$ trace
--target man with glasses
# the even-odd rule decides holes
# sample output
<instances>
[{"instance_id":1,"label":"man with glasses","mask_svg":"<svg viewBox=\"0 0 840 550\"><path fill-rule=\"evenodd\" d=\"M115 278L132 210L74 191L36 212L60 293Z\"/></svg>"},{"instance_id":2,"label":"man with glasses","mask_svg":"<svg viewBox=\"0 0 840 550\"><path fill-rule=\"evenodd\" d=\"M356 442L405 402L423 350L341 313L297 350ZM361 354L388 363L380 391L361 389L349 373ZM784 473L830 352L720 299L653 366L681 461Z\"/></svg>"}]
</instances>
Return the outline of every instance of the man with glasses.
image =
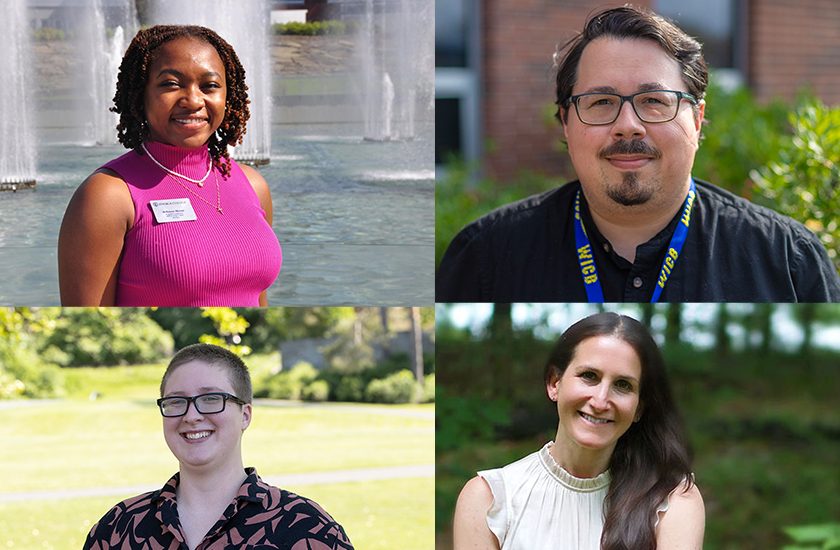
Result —
<instances>
[{"instance_id":1,"label":"man with glasses","mask_svg":"<svg viewBox=\"0 0 840 550\"><path fill-rule=\"evenodd\" d=\"M468 225L450 244L436 275L436 302L461 301L581 301L600 302L813 301L840 301L840 278L817 237L799 223L692 177L691 172L704 118L708 74L699 43L670 22L647 10L627 6L602 11L589 19L583 32L564 46L565 56L557 55L556 104L571 159L579 180L499 209Z\"/></svg>"},{"instance_id":2,"label":"man with glasses","mask_svg":"<svg viewBox=\"0 0 840 550\"><path fill-rule=\"evenodd\" d=\"M157 403L163 418L163 430L166 443L179 463L179 471L159 490L137 496L117 504L90 530L84 549L158 548L219 549L264 548L305 548L315 550L346 550L354 548L342 527L315 502L262 482L254 468L244 468L241 453L241 437L251 422L252 394L249 372L239 357L223 348L205 344L197 344L183 349L174 356L164 374L161 384L161 396Z\"/></svg>"}]
</instances>

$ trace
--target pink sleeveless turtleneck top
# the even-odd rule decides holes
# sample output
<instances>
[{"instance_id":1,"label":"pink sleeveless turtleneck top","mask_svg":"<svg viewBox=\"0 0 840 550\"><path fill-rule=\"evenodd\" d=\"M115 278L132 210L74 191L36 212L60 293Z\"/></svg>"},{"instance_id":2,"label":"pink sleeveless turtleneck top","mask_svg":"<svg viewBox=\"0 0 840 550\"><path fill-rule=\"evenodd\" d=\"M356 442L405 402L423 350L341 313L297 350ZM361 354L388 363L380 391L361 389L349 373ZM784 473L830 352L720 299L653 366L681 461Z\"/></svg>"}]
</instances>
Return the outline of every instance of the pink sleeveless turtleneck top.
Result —
<instances>
[{"instance_id":1,"label":"pink sleeveless turtleneck top","mask_svg":"<svg viewBox=\"0 0 840 550\"><path fill-rule=\"evenodd\" d=\"M135 209L134 225L126 234L117 280L116 306L259 306L259 294L273 283L279 273L282 261L281 248L252 187L238 164L231 160L231 175L225 180L216 167L202 186L169 174L155 164L140 147L102 166L120 175L128 187ZM196 180L201 179L207 172L210 160L208 148L186 149L155 142L146 142L145 146L155 159L169 169ZM162 222L163 216L154 212L150 201L188 199L196 216L195 220Z\"/></svg>"}]
</instances>

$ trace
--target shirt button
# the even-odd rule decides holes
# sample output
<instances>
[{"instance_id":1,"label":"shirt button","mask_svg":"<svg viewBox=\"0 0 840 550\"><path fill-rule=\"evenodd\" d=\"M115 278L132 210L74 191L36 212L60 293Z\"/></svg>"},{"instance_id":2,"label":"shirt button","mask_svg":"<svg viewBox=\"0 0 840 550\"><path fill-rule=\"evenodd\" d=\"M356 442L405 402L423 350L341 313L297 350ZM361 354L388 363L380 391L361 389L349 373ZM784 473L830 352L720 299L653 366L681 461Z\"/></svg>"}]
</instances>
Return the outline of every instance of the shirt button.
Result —
<instances>
[{"instance_id":1,"label":"shirt button","mask_svg":"<svg viewBox=\"0 0 840 550\"><path fill-rule=\"evenodd\" d=\"M643 282L641 278L637 276L633 280L633 286L638 289L639 288L641 288L643 284Z\"/></svg>"},{"instance_id":2,"label":"shirt button","mask_svg":"<svg viewBox=\"0 0 840 550\"><path fill-rule=\"evenodd\" d=\"M610 245L609 243L605 243L604 242L603 247L605 251L605 252L609 253L610 251Z\"/></svg>"}]
</instances>

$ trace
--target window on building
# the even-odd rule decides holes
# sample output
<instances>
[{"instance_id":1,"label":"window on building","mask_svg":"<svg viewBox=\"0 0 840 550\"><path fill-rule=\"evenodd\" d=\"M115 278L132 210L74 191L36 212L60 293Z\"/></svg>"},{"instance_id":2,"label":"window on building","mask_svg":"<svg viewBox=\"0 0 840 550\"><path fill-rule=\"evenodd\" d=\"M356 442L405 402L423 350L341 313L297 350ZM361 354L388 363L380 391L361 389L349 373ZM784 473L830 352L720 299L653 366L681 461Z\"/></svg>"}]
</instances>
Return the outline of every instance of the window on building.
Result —
<instances>
[{"instance_id":1,"label":"window on building","mask_svg":"<svg viewBox=\"0 0 840 550\"><path fill-rule=\"evenodd\" d=\"M465 0L435 0L435 61L437 67L467 67L467 35L465 7Z\"/></svg>"},{"instance_id":2,"label":"window on building","mask_svg":"<svg viewBox=\"0 0 840 550\"><path fill-rule=\"evenodd\" d=\"M435 72L436 126L435 162L438 167L453 155L468 161L477 160L479 153L479 115L478 56L480 8L480 0L435 0L435 36L436 68Z\"/></svg>"},{"instance_id":3,"label":"window on building","mask_svg":"<svg viewBox=\"0 0 840 550\"><path fill-rule=\"evenodd\" d=\"M699 2L688 0L656 0L653 7L656 12L674 21L690 35L696 37L703 45L704 58L724 87L743 82L746 71L746 32L743 14L744 0L706 0Z\"/></svg>"},{"instance_id":4,"label":"window on building","mask_svg":"<svg viewBox=\"0 0 840 550\"><path fill-rule=\"evenodd\" d=\"M443 164L452 156L461 157L463 152L461 141L462 130L461 125L461 100L454 98L435 98L435 130L436 134L435 147L435 165Z\"/></svg>"}]
</instances>

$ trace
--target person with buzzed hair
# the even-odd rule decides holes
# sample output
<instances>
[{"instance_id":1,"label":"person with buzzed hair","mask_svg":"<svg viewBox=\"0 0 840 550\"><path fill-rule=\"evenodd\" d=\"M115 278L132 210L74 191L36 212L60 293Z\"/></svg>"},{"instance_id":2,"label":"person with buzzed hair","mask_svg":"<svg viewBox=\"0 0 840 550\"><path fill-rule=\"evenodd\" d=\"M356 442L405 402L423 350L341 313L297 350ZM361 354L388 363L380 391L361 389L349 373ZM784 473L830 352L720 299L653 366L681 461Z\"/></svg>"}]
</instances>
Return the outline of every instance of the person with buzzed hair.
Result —
<instances>
[{"instance_id":1,"label":"person with buzzed hair","mask_svg":"<svg viewBox=\"0 0 840 550\"><path fill-rule=\"evenodd\" d=\"M254 468L243 468L241 440L252 419L252 388L247 366L237 355L223 348L207 344L195 344L179 351L171 360L163 376L158 403L163 419L163 432L167 445L179 463L179 471L161 489L128 499L111 508L90 531L84 546L86 550L150 548L199 550L212 549L270 548L320 550L352 550L353 546L343 528L314 501L268 484L261 480Z\"/></svg>"}]
</instances>

